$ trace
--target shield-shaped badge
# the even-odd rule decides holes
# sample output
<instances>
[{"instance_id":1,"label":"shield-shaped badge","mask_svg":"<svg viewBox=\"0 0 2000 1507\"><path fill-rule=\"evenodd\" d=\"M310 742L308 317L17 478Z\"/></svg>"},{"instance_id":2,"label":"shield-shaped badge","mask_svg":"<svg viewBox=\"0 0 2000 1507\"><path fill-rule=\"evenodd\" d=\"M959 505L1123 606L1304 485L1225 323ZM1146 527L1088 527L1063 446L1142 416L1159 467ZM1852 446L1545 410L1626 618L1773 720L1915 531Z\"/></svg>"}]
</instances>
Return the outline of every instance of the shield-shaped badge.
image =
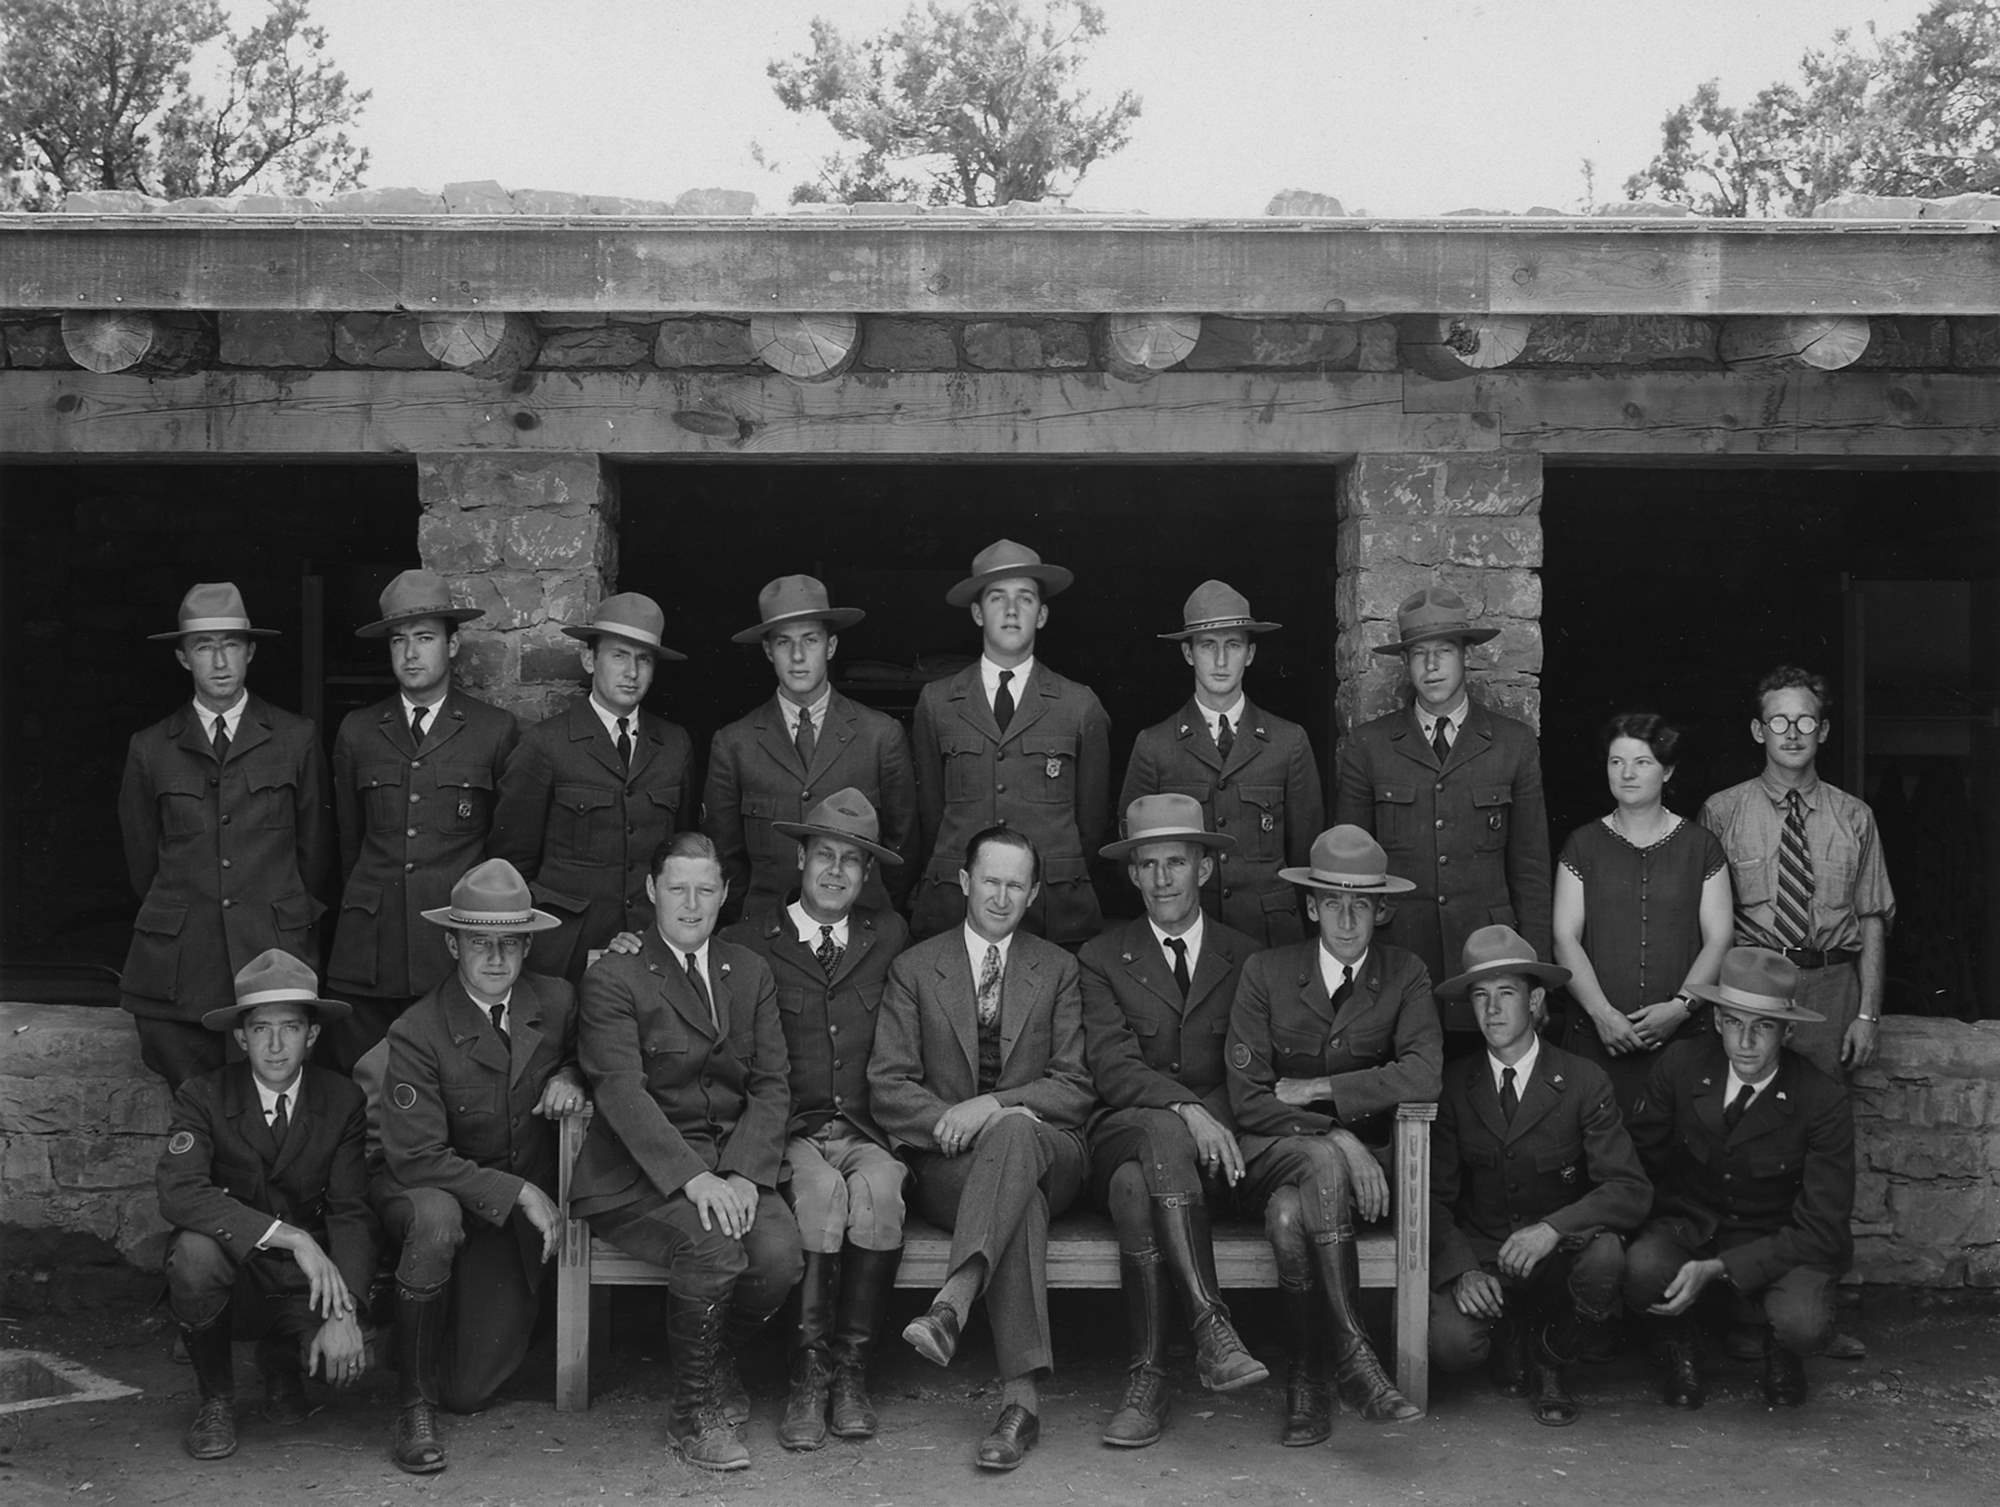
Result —
<instances>
[{"instance_id":1,"label":"shield-shaped badge","mask_svg":"<svg viewBox=\"0 0 2000 1507\"><path fill-rule=\"evenodd\" d=\"M1275 819L1271 813L1265 812L1261 817L1260 826L1263 833L1272 833L1275 829Z\"/></svg>"},{"instance_id":2,"label":"shield-shaped badge","mask_svg":"<svg viewBox=\"0 0 2000 1507\"><path fill-rule=\"evenodd\" d=\"M1059 757L1052 755L1046 761L1045 770L1047 777L1051 779L1059 778L1061 774L1061 762Z\"/></svg>"},{"instance_id":3,"label":"shield-shaped badge","mask_svg":"<svg viewBox=\"0 0 2000 1507\"><path fill-rule=\"evenodd\" d=\"M460 820L469 820L474 814L473 804L469 797L461 797L457 807L457 815Z\"/></svg>"}]
</instances>

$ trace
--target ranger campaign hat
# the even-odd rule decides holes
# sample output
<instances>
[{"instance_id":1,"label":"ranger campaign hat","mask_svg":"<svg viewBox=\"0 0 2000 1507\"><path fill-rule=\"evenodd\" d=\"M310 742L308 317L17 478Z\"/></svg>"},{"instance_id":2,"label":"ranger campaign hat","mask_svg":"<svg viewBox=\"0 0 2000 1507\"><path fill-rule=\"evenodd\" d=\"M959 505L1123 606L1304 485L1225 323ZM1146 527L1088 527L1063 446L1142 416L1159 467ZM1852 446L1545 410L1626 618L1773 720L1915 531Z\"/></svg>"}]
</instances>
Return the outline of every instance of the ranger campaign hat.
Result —
<instances>
[{"instance_id":1,"label":"ranger campaign hat","mask_svg":"<svg viewBox=\"0 0 2000 1507\"><path fill-rule=\"evenodd\" d=\"M833 793L808 810L801 822L775 821L771 824L776 832L803 842L814 836L828 836L864 849L886 864L900 865L903 859L894 851L879 842L879 819L876 810L860 790L848 786Z\"/></svg>"},{"instance_id":2,"label":"ranger campaign hat","mask_svg":"<svg viewBox=\"0 0 2000 1507\"><path fill-rule=\"evenodd\" d=\"M445 928L491 932L526 933L555 929L563 923L554 914L534 908L529 884L509 861L496 858L484 861L466 872L453 886L449 906L420 911L423 920Z\"/></svg>"},{"instance_id":3,"label":"ranger campaign hat","mask_svg":"<svg viewBox=\"0 0 2000 1507\"><path fill-rule=\"evenodd\" d=\"M1373 649L1377 655L1398 655L1415 644L1435 639L1454 639L1467 644L1484 643L1498 636L1499 629L1472 626L1468 609L1462 598L1445 586L1429 586L1407 597L1398 608L1396 640Z\"/></svg>"},{"instance_id":4,"label":"ranger campaign hat","mask_svg":"<svg viewBox=\"0 0 2000 1507\"><path fill-rule=\"evenodd\" d=\"M1714 1005L1742 1013L1793 1023L1824 1023L1826 1016L1795 1003L1799 969L1780 952L1756 947L1740 946L1730 948L1723 957L1718 980L1713 984L1688 986L1687 992Z\"/></svg>"},{"instance_id":5,"label":"ranger campaign hat","mask_svg":"<svg viewBox=\"0 0 2000 1507\"><path fill-rule=\"evenodd\" d=\"M370 639L387 637L390 629L401 623L430 618L440 618L452 627L483 616L482 609L454 606L447 584L441 576L429 570L418 568L400 572L380 594L378 608L382 617L355 630L355 637Z\"/></svg>"},{"instance_id":6,"label":"ranger campaign hat","mask_svg":"<svg viewBox=\"0 0 2000 1507\"><path fill-rule=\"evenodd\" d=\"M244 1016L263 1005L298 1004L307 1008L318 1024L345 1017L352 1012L348 1003L321 998L315 970L283 949L271 948L258 955L237 972L233 979L234 1003L203 1013L202 1024L210 1030L225 1031L239 1024Z\"/></svg>"},{"instance_id":7,"label":"ranger campaign hat","mask_svg":"<svg viewBox=\"0 0 2000 1507\"><path fill-rule=\"evenodd\" d=\"M1174 841L1189 842L1219 850L1235 846L1235 837L1208 830L1202 805L1193 797L1181 794L1163 793L1136 798L1128 807L1121 824L1122 838L1100 848L1100 856L1109 859L1123 859L1143 844Z\"/></svg>"},{"instance_id":8,"label":"ranger campaign hat","mask_svg":"<svg viewBox=\"0 0 2000 1507\"><path fill-rule=\"evenodd\" d=\"M1244 595L1228 584L1211 578L1198 586L1185 600L1183 610L1184 625L1179 631L1157 635L1165 640L1185 640L1205 632L1240 630L1253 634L1273 631L1281 627L1279 623L1256 620Z\"/></svg>"},{"instance_id":9,"label":"ranger campaign hat","mask_svg":"<svg viewBox=\"0 0 2000 1507\"><path fill-rule=\"evenodd\" d=\"M1398 894L1415 890L1414 882L1388 873L1386 851L1370 834L1358 826L1343 824L1324 831L1315 839L1310 850L1308 867L1281 867L1278 877L1299 887L1317 891L1378 894Z\"/></svg>"},{"instance_id":10,"label":"ranger campaign hat","mask_svg":"<svg viewBox=\"0 0 2000 1507\"><path fill-rule=\"evenodd\" d=\"M837 633L863 620L866 611L853 608L831 608L826 585L811 575L795 574L776 578L766 584L757 595L761 621L755 626L733 634L732 642L746 644L759 642L772 629L795 621L818 620L826 622L828 633Z\"/></svg>"},{"instance_id":11,"label":"ranger campaign hat","mask_svg":"<svg viewBox=\"0 0 2000 1507\"><path fill-rule=\"evenodd\" d=\"M1518 976L1545 987L1557 987L1567 983L1572 975L1567 968L1541 962L1534 947L1510 926L1496 924L1477 929L1463 943L1461 961L1462 972L1434 986L1433 994L1444 999L1463 998L1478 980L1503 975Z\"/></svg>"},{"instance_id":12,"label":"ranger campaign hat","mask_svg":"<svg viewBox=\"0 0 2000 1507\"><path fill-rule=\"evenodd\" d=\"M1073 584L1074 576L1068 569L1044 562L1035 550L1004 537L984 549L973 558L970 575L953 586L946 595L948 606L961 607L971 605L992 581L1024 576L1037 582L1045 599L1056 595Z\"/></svg>"},{"instance_id":13,"label":"ranger campaign hat","mask_svg":"<svg viewBox=\"0 0 2000 1507\"><path fill-rule=\"evenodd\" d=\"M149 641L177 641L189 634L224 633L256 637L278 636L280 630L252 627L241 592L233 582L197 583L185 594L178 611L179 625L174 631L147 634Z\"/></svg>"},{"instance_id":14,"label":"ranger campaign hat","mask_svg":"<svg viewBox=\"0 0 2000 1507\"><path fill-rule=\"evenodd\" d=\"M628 592L605 598L600 604L592 621L586 624L564 626L561 630L564 635L593 644L598 637L609 635L652 649L661 659L683 661L688 657L663 645L661 636L664 629L664 614L657 602L642 593Z\"/></svg>"}]
</instances>

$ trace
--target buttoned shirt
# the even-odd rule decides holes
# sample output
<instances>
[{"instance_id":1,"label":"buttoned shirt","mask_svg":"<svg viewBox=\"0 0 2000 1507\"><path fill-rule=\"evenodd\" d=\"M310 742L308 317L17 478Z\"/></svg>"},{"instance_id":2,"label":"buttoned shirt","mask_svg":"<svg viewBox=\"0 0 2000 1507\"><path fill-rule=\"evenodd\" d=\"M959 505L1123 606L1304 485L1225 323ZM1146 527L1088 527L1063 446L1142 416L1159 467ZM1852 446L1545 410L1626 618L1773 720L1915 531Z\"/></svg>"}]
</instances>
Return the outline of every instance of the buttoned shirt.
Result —
<instances>
[{"instance_id":1,"label":"buttoned shirt","mask_svg":"<svg viewBox=\"0 0 2000 1507\"><path fill-rule=\"evenodd\" d=\"M497 1029L504 1031L509 1030L511 993L511 987L506 996L496 1002L489 1002L480 998L467 988L467 997L491 1021L494 1009L497 1005L501 1012L500 1018L495 1024Z\"/></svg>"},{"instance_id":2,"label":"buttoned shirt","mask_svg":"<svg viewBox=\"0 0 2000 1507\"><path fill-rule=\"evenodd\" d=\"M800 902L794 901L787 906L786 912L801 944L815 953L821 942L822 925L830 925L834 944L844 951L848 944L849 934L849 918L845 914L835 923L822 923L813 919Z\"/></svg>"},{"instance_id":3,"label":"buttoned shirt","mask_svg":"<svg viewBox=\"0 0 2000 1507\"><path fill-rule=\"evenodd\" d=\"M247 689L240 692L234 703L220 714L197 700L193 705L200 726L212 744L214 735L214 724L218 715L223 719L228 737L232 743L236 740L241 719L247 706L248 694Z\"/></svg>"},{"instance_id":4,"label":"buttoned shirt","mask_svg":"<svg viewBox=\"0 0 2000 1507\"><path fill-rule=\"evenodd\" d=\"M1017 706L1034 668L1035 659L1032 654L1016 665L1004 668L983 654L979 662L982 685L989 708L993 707L1000 685L1000 676L1004 669L1012 673L1009 688Z\"/></svg>"},{"instance_id":5,"label":"buttoned shirt","mask_svg":"<svg viewBox=\"0 0 2000 1507\"><path fill-rule=\"evenodd\" d=\"M1350 964L1342 962L1322 944L1315 948L1323 981L1330 999L1334 996L1343 980L1343 970L1347 970L1346 976L1349 981L1360 978L1366 968L1368 956L1367 952Z\"/></svg>"},{"instance_id":6,"label":"buttoned shirt","mask_svg":"<svg viewBox=\"0 0 2000 1507\"><path fill-rule=\"evenodd\" d=\"M982 976L988 946L995 946L999 948L1001 971L1003 978L1014 934L1010 933L1005 939L994 942L976 932L968 923L962 927L962 934L976 991L978 983Z\"/></svg>"},{"instance_id":7,"label":"buttoned shirt","mask_svg":"<svg viewBox=\"0 0 2000 1507\"><path fill-rule=\"evenodd\" d=\"M1197 704L1211 737L1220 746L1219 718L1227 716L1233 734L1241 734L1244 714L1247 706L1247 696L1239 695L1231 706L1219 712L1211 709L1197 698Z\"/></svg>"},{"instance_id":8,"label":"buttoned shirt","mask_svg":"<svg viewBox=\"0 0 2000 1507\"><path fill-rule=\"evenodd\" d=\"M1496 1093L1504 1090L1503 1078L1505 1071L1511 1067L1514 1073L1514 1086L1518 1095L1530 1079L1540 1051L1540 1037L1531 1032L1529 1048L1517 1062L1510 1064L1504 1063L1489 1051L1488 1063Z\"/></svg>"},{"instance_id":9,"label":"buttoned shirt","mask_svg":"<svg viewBox=\"0 0 2000 1507\"><path fill-rule=\"evenodd\" d=\"M1447 740L1449 745L1455 747L1470 707L1469 695L1462 693L1455 707L1442 715L1430 713L1423 706L1421 701L1413 702L1422 735L1427 744L1434 742L1436 725L1441 720L1448 724Z\"/></svg>"},{"instance_id":10,"label":"buttoned shirt","mask_svg":"<svg viewBox=\"0 0 2000 1507\"><path fill-rule=\"evenodd\" d=\"M1862 801L1814 776L1797 788L1804 808L1807 845L1813 861L1812 934L1806 945L1817 950L1851 950L1860 948L1863 917L1880 917L1886 924L1893 919L1895 904L1872 810ZM1776 920L1777 874L1791 788L1772 778L1768 769L1757 777L1712 795L1702 809L1701 822L1717 835L1730 862L1735 898L1736 942L1781 950L1786 946Z\"/></svg>"},{"instance_id":11,"label":"buttoned shirt","mask_svg":"<svg viewBox=\"0 0 2000 1507\"><path fill-rule=\"evenodd\" d=\"M709 944L705 940L700 948L691 953L667 941L668 950L684 973L688 971L688 962L691 957L708 994L711 1011L714 1011L714 993L708 958ZM661 940L666 941L664 931Z\"/></svg>"},{"instance_id":12,"label":"buttoned shirt","mask_svg":"<svg viewBox=\"0 0 2000 1507\"><path fill-rule=\"evenodd\" d=\"M1204 913L1197 910L1192 924L1176 938L1186 946L1186 967L1190 980L1198 966L1203 938L1205 918ZM1170 935L1149 918L1148 922L1170 970L1174 967L1175 959L1173 950L1169 943Z\"/></svg>"},{"instance_id":13,"label":"buttoned shirt","mask_svg":"<svg viewBox=\"0 0 2000 1507\"><path fill-rule=\"evenodd\" d=\"M615 747L619 736L618 724L621 714L615 713L603 705L594 692L586 698L590 708L604 727ZM622 714L627 723L627 736L636 740L639 724L639 711L636 707L629 712Z\"/></svg>"},{"instance_id":14,"label":"buttoned shirt","mask_svg":"<svg viewBox=\"0 0 2000 1507\"><path fill-rule=\"evenodd\" d=\"M1727 1072L1723 1100L1725 1108L1733 1104L1742 1087L1749 1086L1753 1091L1752 1097L1745 1109L1758 1100L1776 1077L1778 1069L1775 1063L1770 1072L1754 1083L1748 1083L1739 1077L1732 1066Z\"/></svg>"},{"instance_id":15,"label":"buttoned shirt","mask_svg":"<svg viewBox=\"0 0 2000 1507\"><path fill-rule=\"evenodd\" d=\"M826 713L830 702L831 684L824 684L817 698L807 706L802 706L781 695L777 699L788 737L795 742L798 735L798 724L801 717L808 717L816 735L824 730Z\"/></svg>"},{"instance_id":16,"label":"buttoned shirt","mask_svg":"<svg viewBox=\"0 0 2000 1507\"><path fill-rule=\"evenodd\" d=\"M435 700L421 706L426 715L424 731L427 736L434 729L436 716L441 709L448 694L448 687L441 687ZM420 704L413 701L407 694L399 692L404 724L408 726L414 714L420 709Z\"/></svg>"}]
</instances>

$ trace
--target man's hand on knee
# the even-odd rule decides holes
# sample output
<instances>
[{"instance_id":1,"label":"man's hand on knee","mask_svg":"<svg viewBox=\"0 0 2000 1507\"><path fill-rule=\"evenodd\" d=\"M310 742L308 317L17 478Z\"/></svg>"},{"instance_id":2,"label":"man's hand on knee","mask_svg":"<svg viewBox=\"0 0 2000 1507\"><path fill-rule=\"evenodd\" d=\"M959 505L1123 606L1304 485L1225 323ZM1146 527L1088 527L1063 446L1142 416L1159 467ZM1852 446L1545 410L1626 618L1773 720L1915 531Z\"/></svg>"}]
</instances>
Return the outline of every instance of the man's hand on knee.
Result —
<instances>
[{"instance_id":1,"label":"man's hand on knee","mask_svg":"<svg viewBox=\"0 0 2000 1507\"><path fill-rule=\"evenodd\" d=\"M312 1311L327 1319L352 1316L355 1303L337 1267L309 1233L290 1224L281 1224L277 1232L269 1237L269 1247L289 1250L310 1283L310 1304Z\"/></svg>"},{"instance_id":2,"label":"man's hand on knee","mask_svg":"<svg viewBox=\"0 0 2000 1507\"><path fill-rule=\"evenodd\" d=\"M341 1388L351 1387L359 1380L365 1368L365 1346L357 1317L350 1315L328 1319L315 1334L308 1349L306 1367L309 1374L317 1370L330 1385Z\"/></svg>"},{"instance_id":3,"label":"man's hand on knee","mask_svg":"<svg viewBox=\"0 0 2000 1507\"><path fill-rule=\"evenodd\" d=\"M1244 1175L1244 1161L1236 1138L1226 1126L1199 1103L1189 1101L1174 1106L1184 1121L1195 1144L1197 1161L1205 1171L1222 1175L1230 1186L1236 1185Z\"/></svg>"},{"instance_id":4,"label":"man's hand on knee","mask_svg":"<svg viewBox=\"0 0 2000 1507\"><path fill-rule=\"evenodd\" d=\"M1503 1273L1523 1280L1558 1247L1561 1236L1546 1222L1538 1222L1513 1232L1501 1246L1497 1254L1497 1263Z\"/></svg>"},{"instance_id":5,"label":"man's hand on knee","mask_svg":"<svg viewBox=\"0 0 2000 1507\"><path fill-rule=\"evenodd\" d=\"M748 1178L738 1173L731 1173L724 1182L737 1203L739 1237L746 1236L750 1233L756 1221L759 1202L759 1189Z\"/></svg>"},{"instance_id":6,"label":"man's hand on knee","mask_svg":"<svg viewBox=\"0 0 2000 1507\"><path fill-rule=\"evenodd\" d=\"M1337 1128L1326 1133L1328 1140L1341 1154L1347 1172L1356 1210L1365 1221L1376 1221L1386 1216L1390 1207L1390 1192L1387 1178L1373 1154L1351 1132Z\"/></svg>"},{"instance_id":7,"label":"man's hand on knee","mask_svg":"<svg viewBox=\"0 0 2000 1507\"><path fill-rule=\"evenodd\" d=\"M739 1240L747 1227L743 1224L741 1202L736 1192L725 1178L704 1171L690 1178L681 1188L695 1208L704 1231L719 1231Z\"/></svg>"},{"instance_id":8,"label":"man's hand on knee","mask_svg":"<svg viewBox=\"0 0 2000 1507\"><path fill-rule=\"evenodd\" d=\"M1475 1269L1460 1274L1452 1284L1453 1300L1460 1313L1468 1317L1498 1321L1504 1314L1504 1291L1498 1279L1486 1272Z\"/></svg>"},{"instance_id":9,"label":"man's hand on knee","mask_svg":"<svg viewBox=\"0 0 2000 1507\"><path fill-rule=\"evenodd\" d=\"M979 1132L1002 1108L994 1097L988 1093L953 1105L939 1117L933 1128L932 1134L938 1150L948 1157L957 1156L972 1146Z\"/></svg>"},{"instance_id":10,"label":"man's hand on knee","mask_svg":"<svg viewBox=\"0 0 2000 1507\"><path fill-rule=\"evenodd\" d=\"M1719 1258L1689 1260L1683 1264L1664 1290L1662 1301L1649 1306L1648 1311L1659 1316L1674 1317L1686 1312L1692 1306L1709 1284L1725 1275L1726 1268Z\"/></svg>"}]
</instances>

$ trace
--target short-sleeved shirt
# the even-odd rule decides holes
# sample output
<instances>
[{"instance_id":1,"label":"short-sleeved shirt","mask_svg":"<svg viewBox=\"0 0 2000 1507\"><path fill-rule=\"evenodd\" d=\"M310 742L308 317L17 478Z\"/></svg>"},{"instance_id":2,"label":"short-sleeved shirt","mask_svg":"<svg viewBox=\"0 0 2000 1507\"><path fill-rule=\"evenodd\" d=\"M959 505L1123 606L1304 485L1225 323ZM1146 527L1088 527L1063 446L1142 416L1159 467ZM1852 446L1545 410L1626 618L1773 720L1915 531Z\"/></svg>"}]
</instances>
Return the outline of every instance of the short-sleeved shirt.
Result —
<instances>
[{"instance_id":1,"label":"short-sleeved shirt","mask_svg":"<svg viewBox=\"0 0 2000 1507\"><path fill-rule=\"evenodd\" d=\"M1561 851L1560 864L1582 883L1585 909L1583 947L1608 1002L1622 1014L1669 999L1678 991L1702 948L1700 908L1703 885L1728 864L1724 849L1713 832L1683 819L1666 835L1644 848L1635 846L1599 819L1575 830Z\"/></svg>"},{"instance_id":2,"label":"short-sleeved shirt","mask_svg":"<svg viewBox=\"0 0 2000 1507\"><path fill-rule=\"evenodd\" d=\"M1806 945L1821 950L1855 950L1861 946L1860 920L1869 916L1892 922L1895 905L1873 813L1865 802L1816 778L1798 789L1804 804L1807 845L1813 861L1812 936ZM1701 823L1717 835L1729 860L1735 896L1736 942L1782 950L1786 945L1776 925L1779 855L1786 816L1787 789L1766 773L1711 796L1702 810Z\"/></svg>"}]
</instances>

